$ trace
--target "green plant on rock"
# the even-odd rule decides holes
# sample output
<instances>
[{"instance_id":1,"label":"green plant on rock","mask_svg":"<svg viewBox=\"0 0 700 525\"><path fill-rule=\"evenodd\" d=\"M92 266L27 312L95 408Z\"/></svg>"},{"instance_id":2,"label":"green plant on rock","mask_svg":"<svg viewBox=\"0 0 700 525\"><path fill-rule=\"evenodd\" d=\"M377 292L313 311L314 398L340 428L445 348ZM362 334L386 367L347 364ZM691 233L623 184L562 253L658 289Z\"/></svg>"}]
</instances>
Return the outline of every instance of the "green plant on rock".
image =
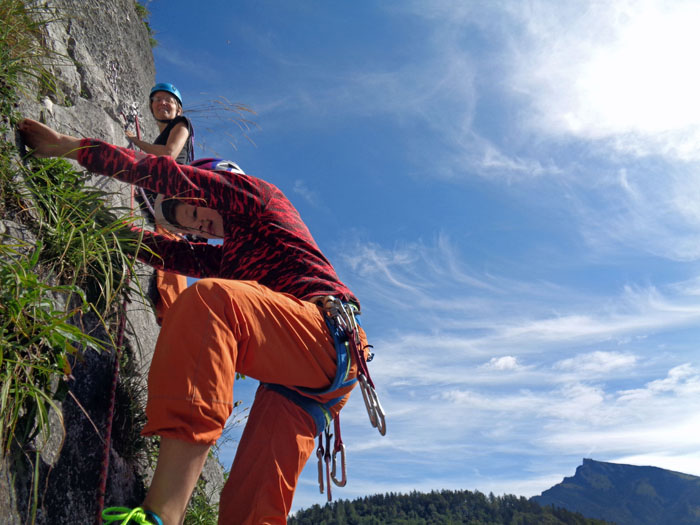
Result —
<instances>
[{"instance_id":1,"label":"green plant on rock","mask_svg":"<svg viewBox=\"0 0 700 525\"><path fill-rule=\"evenodd\" d=\"M17 148L0 137L0 440L1 454L20 452L29 460L33 471L31 494L31 522L35 522L42 487L40 477L40 448L50 437L49 417L53 413L62 425L59 402L72 393L69 389L73 367L86 351L100 351L114 348L115 322L124 298L134 291L143 298L137 279L130 279L136 254L142 249L141 238L131 231L129 210L110 207L111 195L86 185L86 176L64 160L29 160L26 165L17 162ZM16 103L23 92L30 101L38 95L59 98L54 77L49 73L52 65L69 61L45 46L45 25L60 16L45 3L34 0L0 0L0 134L10 135L20 116L15 113ZM131 411L123 419L121 433L125 436L142 426L143 408L137 379L129 380L129 352L122 352L122 374L118 395ZM201 484L194 495L187 520L189 524L216 524L216 510ZM158 439L139 440L125 439L129 448L120 451L122 457L137 460L145 454L154 454ZM15 240L1 233L6 221L17 222L34 236L32 242ZM137 11L155 45L146 7L136 2ZM88 317L103 323L99 327L100 339L86 329L83 321Z\"/></svg>"},{"instance_id":2,"label":"green plant on rock","mask_svg":"<svg viewBox=\"0 0 700 525\"><path fill-rule=\"evenodd\" d=\"M150 12L148 9L147 5L137 1L134 2L134 7L137 14L142 21L148 33L150 46L153 48L157 46L158 44L157 40L154 38L155 32L151 26L148 20L150 16Z\"/></svg>"},{"instance_id":3,"label":"green plant on rock","mask_svg":"<svg viewBox=\"0 0 700 525\"><path fill-rule=\"evenodd\" d=\"M33 78L38 84L37 92L54 92L56 87L54 77L46 72L46 66L52 62L60 61L60 56L42 44L42 29L54 16L50 8L35 2L20 0L0 0L0 116L9 117L18 93L25 90L22 80L28 77Z\"/></svg>"},{"instance_id":4,"label":"green plant on rock","mask_svg":"<svg viewBox=\"0 0 700 525\"><path fill-rule=\"evenodd\" d=\"M0 160L0 187L3 191L3 206L10 211L13 218L31 232L37 240L30 242L14 242L5 234L0 245L0 430L0 444L4 455L13 447L26 453L35 449L32 494L32 515L36 512L39 492L38 451L50 436L49 414L53 411L62 425L61 412L57 405L68 393L72 367L85 351L114 348L113 328L124 297L130 290L129 274L133 269L133 257L140 247L140 236L130 232L130 216L108 207L106 193L86 186L85 177L64 160L34 160L26 166L8 160L13 151L4 143ZM106 340L99 340L88 332L83 322L87 315L98 322Z\"/></svg>"},{"instance_id":5,"label":"green plant on rock","mask_svg":"<svg viewBox=\"0 0 700 525\"><path fill-rule=\"evenodd\" d=\"M218 521L218 511L217 506L212 503L211 497L207 492L206 482L200 478L196 486L188 507L183 525L217 525Z\"/></svg>"},{"instance_id":6,"label":"green plant on rock","mask_svg":"<svg viewBox=\"0 0 700 525\"><path fill-rule=\"evenodd\" d=\"M0 273L3 277L2 300L0 314L3 330L1 341L3 356L18 355L10 364L29 370L37 369L47 373L44 377L23 383L14 382L11 388L3 380L3 389L17 398L24 396L24 388L38 399L38 391L43 391L45 400L56 394L51 390L52 378L70 376L70 359L79 357L80 352L88 348L98 350L116 343L112 340L101 342L80 330L82 316L88 312L103 320L109 338L109 321L115 317L124 295L130 291L129 275L133 270L133 258L140 247L140 237L132 233L129 227L129 214L120 215L106 205L107 193L86 186L84 177L63 159L34 160L26 167L18 167L25 189L17 191L16 201L25 206L20 216L38 238L30 257L21 255L21 250L2 245L5 253L0 253ZM8 420L13 424L2 426L12 434L22 403L16 402ZM7 171L8 163L1 163L5 168L0 174L2 179L17 179L17 174ZM37 412L39 427L43 426L44 413ZM14 436L25 443L28 433ZM17 354L24 344L24 354ZM59 283L50 287L46 282Z\"/></svg>"},{"instance_id":7,"label":"green plant on rock","mask_svg":"<svg viewBox=\"0 0 700 525\"><path fill-rule=\"evenodd\" d=\"M74 170L71 164L61 159L41 160L33 158L30 169L25 169L24 176L28 192L25 200L33 203L33 217L37 236L42 239L45 246L39 261L58 279L79 286L85 290L89 299L102 316L107 313L128 288L129 274L133 272L133 258L141 247L140 236L133 234L128 227L133 220L126 209L108 208L105 203L110 194L86 185L84 176Z\"/></svg>"},{"instance_id":8,"label":"green plant on rock","mask_svg":"<svg viewBox=\"0 0 700 525\"><path fill-rule=\"evenodd\" d=\"M51 409L61 416L54 402L63 398L65 381L71 374L71 363L87 348L102 349L102 342L84 333L70 321L91 309L84 294L78 287L71 285L49 285L42 281L35 272L42 248L39 242L32 252L29 246L0 244L0 316L0 413L0 440L4 455L13 441L20 444L27 443L41 433L45 443L49 436L48 414Z\"/></svg>"}]
</instances>

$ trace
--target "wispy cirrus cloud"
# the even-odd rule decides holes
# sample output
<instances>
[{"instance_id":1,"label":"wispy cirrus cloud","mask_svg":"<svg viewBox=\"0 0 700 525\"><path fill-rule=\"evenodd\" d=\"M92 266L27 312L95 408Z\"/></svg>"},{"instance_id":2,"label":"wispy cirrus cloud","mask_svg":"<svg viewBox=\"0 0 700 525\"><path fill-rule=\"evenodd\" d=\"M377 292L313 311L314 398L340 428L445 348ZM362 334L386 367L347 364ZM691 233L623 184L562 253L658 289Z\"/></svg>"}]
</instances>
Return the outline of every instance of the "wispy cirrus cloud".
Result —
<instances>
[{"instance_id":1,"label":"wispy cirrus cloud","mask_svg":"<svg viewBox=\"0 0 700 525\"><path fill-rule=\"evenodd\" d=\"M700 301L686 281L659 286L647 285L626 285L617 290L595 293L591 291L540 280L529 282L471 269L458 254L461 250L444 234L432 244L418 242L386 249L374 244L361 244L343 252L354 255L341 259L345 273L352 275L353 287L370 309L380 308L383 316L395 316L411 328L412 345L423 346L418 335L422 330L431 335L430 345L440 347L442 338L450 345L472 352L488 349L499 356L512 355L509 348L517 348L519 353L540 351L563 344L584 345L613 341L621 342L700 323Z\"/></svg>"},{"instance_id":2,"label":"wispy cirrus cloud","mask_svg":"<svg viewBox=\"0 0 700 525\"><path fill-rule=\"evenodd\" d=\"M442 448L451 447L450 461L479 462L477 449L491 458L504 453L504 448L537 462L537 457L567 457L570 462L593 456L606 460L614 460L622 454L632 454L640 449L659 454L669 450L694 450L696 421L688 416L688 410L696 411L700 404L697 400L699 373L685 364L667 371L667 375L650 380L640 390L646 395L630 397L628 391L610 388L605 374L601 374L592 382L571 379L563 383L553 368L539 370L529 375L509 374L509 389L497 388L503 382L483 383L466 376L460 387L439 389L432 395L409 395L409 389L392 392L392 388L381 392L394 437L389 443L382 443L381 447L398 448L406 455L418 454L431 461L437 461L436 469L441 469ZM355 409L359 423L364 415L356 405ZM457 443L469 443L474 446L460 447ZM549 487L543 484L539 491Z\"/></svg>"},{"instance_id":3,"label":"wispy cirrus cloud","mask_svg":"<svg viewBox=\"0 0 700 525\"><path fill-rule=\"evenodd\" d=\"M578 222L582 235L590 247L602 256L631 249L640 253L677 261L693 261L700 258L700 216L694 202L700 197L700 185L695 164L676 163L659 160L648 165L630 162L630 168L610 168L612 175L601 179L594 194L585 188L591 181L582 182L569 201L572 211Z\"/></svg>"},{"instance_id":4,"label":"wispy cirrus cloud","mask_svg":"<svg viewBox=\"0 0 700 525\"><path fill-rule=\"evenodd\" d=\"M456 448L449 456L478 463L476 448L490 451L489 457L516 453L532 459L534 466L542 458L557 454L558 465L552 464L552 471L592 455L607 461L643 448L623 438L654 424L681 425L683 408L667 411L670 404L695 410L695 388L700 374L679 355L667 351L660 361L658 339L681 328L691 328L700 322L700 304L691 282L672 283L663 288L630 286L602 296L541 282L525 283L470 270L446 236L432 246L420 243L377 255L382 264L353 265L362 275L362 298L386 305L387 297L402 307L401 325L377 330L372 341L378 351L372 368L395 438L387 442L367 441L368 451L388 448L406 455L423 454L439 463L443 448L468 441L476 447ZM446 298L438 315L426 315L422 308L411 308L430 296ZM551 485L552 476L542 475L542 487L531 482L511 483L533 494ZM361 404L347 410L352 421L361 426L365 417ZM662 451L676 445L658 433L653 450ZM420 286L409 286L413 276L421 276ZM459 486L458 476L448 483ZM434 428L440 428L440 436L433 435ZM378 246L371 247L379 254L383 252ZM500 480L501 473L491 472Z\"/></svg>"},{"instance_id":5,"label":"wispy cirrus cloud","mask_svg":"<svg viewBox=\"0 0 700 525\"><path fill-rule=\"evenodd\" d=\"M564 359L556 363L554 367L555 370L570 371L598 376L604 373L620 369L624 370L632 367L636 364L638 357L632 354L628 353L601 351L597 351L587 354L582 354L569 358Z\"/></svg>"},{"instance_id":6,"label":"wispy cirrus cloud","mask_svg":"<svg viewBox=\"0 0 700 525\"><path fill-rule=\"evenodd\" d=\"M545 282L522 282L471 269L460 257L460 251L446 235L429 245L419 242L386 250L373 244L374 258L344 262L362 275L358 292L366 302L387 305L387 300L401 310L400 324L376 328L372 341L378 352L371 366L387 416L392 439L364 441L364 454L378 461L383 453L429 459L447 487L464 487L465 479L479 479L479 487L498 486L500 491L535 494L560 481L555 474L589 456L609 461L644 450L659 454L691 445L690 435L681 443L661 432L641 443L630 438L650 426L683 427L684 411L697 409L696 390L700 374L681 354L662 350L664 335L700 324L700 307L693 279L664 286L626 286L616 291L597 294ZM506 479L510 458L518 456L537 472L537 476L522 480ZM346 417L361 428L367 418L361 402L348 405ZM444 459L447 448L449 460L478 465L479 474L454 473ZM552 470L545 472L537 465L546 459ZM483 456L496 463L485 466ZM429 300L443 299L439 306ZM367 482L381 483L381 477Z\"/></svg>"},{"instance_id":7,"label":"wispy cirrus cloud","mask_svg":"<svg viewBox=\"0 0 700 525\"><path fill-rule=\"evenodd\" d=\"M304 180L298 179L293 182L294 184L292 190L294 193L313 206L318 206L320 201L319 193L310 188Z\"/></svg>"},{"instance_id":8,"label":"wispy cirrus cloud","mask_svg":"<svg viewBox=\"0 0 700 525\"><path fill-rule=\"evenodd\" d=\"M387 412L388 436L381 438L367 433L364 406L356 398L343 410L353 453L362 451L361 458L353 458L351 478L371 492L444 488L461 489L466 488L530 496L537 495L570 474L585 456L605 461L655 466L700 475L700 461L696 439L700 418L695 416L700 408L698 387L700 375L694 367L682 364L645 383L633 397L624 389L610 388L603 372L592 383L573 379L563 382L556 372L557 365L524 376L507 369L501 371L508 381L480 382L467 375L460 387L436 389L432 394L407 386L403 389L383 388L379 392ZM381 459L388 456L395 457L419 471L426 468L434 474L421 483L409 478L402 481ZM591 353L578 358L600 360L600 356ZM511 475L515 470L525 474L520 477ZM494 388L507 382L510 388ZM480 375L476 366L473 375Z\"/></svg>"}]
</instances>

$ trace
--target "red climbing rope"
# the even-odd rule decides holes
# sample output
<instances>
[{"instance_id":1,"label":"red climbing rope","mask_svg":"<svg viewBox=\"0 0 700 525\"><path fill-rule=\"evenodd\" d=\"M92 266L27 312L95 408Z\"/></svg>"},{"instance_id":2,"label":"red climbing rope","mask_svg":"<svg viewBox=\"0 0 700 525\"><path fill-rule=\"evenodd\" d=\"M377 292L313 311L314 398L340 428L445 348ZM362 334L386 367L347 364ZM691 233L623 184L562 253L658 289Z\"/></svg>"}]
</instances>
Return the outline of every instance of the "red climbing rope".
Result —
<instances>
[{"instance_id":1,"label":"red climbing rope","mask_svg":"<svg viewBox=\"0 0 700 525\"><path fill-rule=\"evenodd\" d=\"M98 487L98 505L96 523L98 525L102 525L102 512L104 508L107 480L110 462L111 438L116 400L116 391L119 377L120 365L120 361L124 343L128 297L125 296L121 306L119 320L117 328L117 335L112 379L111 383L108 412L105 433L103 456ZM133 215L134 203L134 187L132 184L131 189L131 212ZM138 116L135 116L136 124L137 138L141 138ZM128 289L130 278L130 273L126 277L125 289Z\"/></svg>"},{"instance_id":2,"label":"red climbing rope","mask_svg":"<svg viewBox=\"0 0 700 525\"><path fill-rule=\"evenodd\" d=\"M125 299L122 305L117 332L116 350L114 360L114 367L110 391L109 406L105 433L103 458L98 487L98 511L96 524L102 525L102 514L106 492L106 486L110 460L111 438L116 400L116 389L118 381L120 366L120 360L123 346L126 321L126 308L127 300Z\"/></svg>"}]
</instances>

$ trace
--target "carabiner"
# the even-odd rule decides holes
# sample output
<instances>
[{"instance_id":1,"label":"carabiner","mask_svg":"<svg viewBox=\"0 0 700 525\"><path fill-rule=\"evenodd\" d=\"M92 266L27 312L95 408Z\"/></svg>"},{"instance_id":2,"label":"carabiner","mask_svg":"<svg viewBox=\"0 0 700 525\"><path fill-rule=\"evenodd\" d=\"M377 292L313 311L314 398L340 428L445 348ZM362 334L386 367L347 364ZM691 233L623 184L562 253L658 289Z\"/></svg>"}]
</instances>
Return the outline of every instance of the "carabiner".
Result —
<instances>
[{"instance_id":1,"label":"carabiner","mask_svg":"<svg viewBox=\"0 0 700 525\"><path fill-rule=\"evenodd\" d=\"M329 502L332 501L331 482L331 446L330 444L332 435L327 428L325 431L326 445L324 457L325 464L327 492L327 498Z\"/></svg>"},{"instance_id":2,"label":"carabiner","mask_svg":"<svg viewBox=\"0 0 700 525\"><path fill-rule=\"evenodd\" d=\"M321 495L324 493L324 451L322 443L322 439L319 435L319 444L317 448L316 453L318 460L318 481Z\"/></svg>"},{"instance_id":3,"label":"carabiner","mask_svg":"<svg viewBox=\"0 0 700 525\"><path fill-rule=\"evenodd\" d=\"M370 387L370 391L373 397L373 404L375 412L375 418L377 422L376 427L382 436L386 435L386 428L385 413L381 405L376 392L374 388Z\"/></svg>"},{"instance_id":4,"label":"carabiner","mask_svg":"<svg viewBox=\"0 0 700 525\"><path fill-rule=\"evenodd\" d=\"M386 432L385 414L383 408L382 408L375 390L369 383L365 375L363 374L358 374L358 381L360 384L361 390L369 418L372 426L378 429L380 435L384 436Z\"/></svg>"},{"instance_id":5,"label":"carabiner","mask_svg":"<svg viewBox=\"0 0 700 525\"><path fill-rule=\"evenodd\" d=\"M332 458L332 465L331 478L336 485L340 487L344 487L347 482L346 459L346 452L345 445L341 444L339 448L334 451ZM337 468L337 460L336 460L338 452L340 452L341 460L341 478L339 481L336 476Z\"/></svg>"}]
</instances>

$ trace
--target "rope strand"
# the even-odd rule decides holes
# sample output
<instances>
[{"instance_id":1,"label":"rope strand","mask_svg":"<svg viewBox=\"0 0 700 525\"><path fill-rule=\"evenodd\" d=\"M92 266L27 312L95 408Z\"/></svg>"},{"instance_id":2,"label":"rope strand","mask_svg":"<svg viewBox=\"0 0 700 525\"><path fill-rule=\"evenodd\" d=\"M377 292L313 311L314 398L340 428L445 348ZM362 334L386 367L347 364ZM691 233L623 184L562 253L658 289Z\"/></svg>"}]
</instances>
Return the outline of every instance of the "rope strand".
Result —
<instances>
[{"instance_id":1,"label":"rope strand","mask_svg":"<svg viewBox=\"0 0 700 525\"><path fill-rule=\"evenodd\" d=\"M103 458L98 486L98 496L96 525L102 525L102 514L104 507L106 492L106 487L110 462L111 439L116 401L116 391L119 377L120 367L120 361L124 344L124 338L126 323L128 296L125 296L121 306L118 327L113 372L111 384L103 452ZM133 216L134 202L134 186L131 185L131 213ZM138 116L135 116L136 121L137 139L141 138ZM130 271L126 279L126 284L125 288L128 289L131 273Z\"/></svg>"}]
</instances>

